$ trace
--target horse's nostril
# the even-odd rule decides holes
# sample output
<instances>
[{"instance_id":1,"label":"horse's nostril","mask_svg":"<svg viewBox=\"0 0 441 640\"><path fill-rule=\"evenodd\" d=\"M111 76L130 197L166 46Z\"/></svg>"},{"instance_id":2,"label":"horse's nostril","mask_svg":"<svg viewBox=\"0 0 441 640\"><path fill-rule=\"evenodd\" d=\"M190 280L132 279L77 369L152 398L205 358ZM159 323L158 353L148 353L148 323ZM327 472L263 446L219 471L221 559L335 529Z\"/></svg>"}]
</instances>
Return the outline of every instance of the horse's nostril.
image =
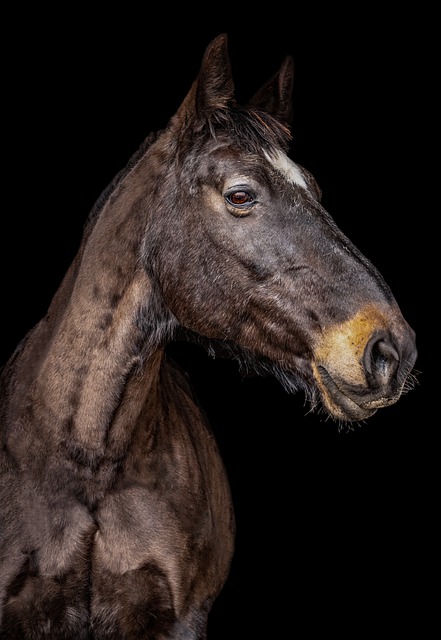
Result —
<instances>
[{"instance_id":1,"label":"horse's nostril","mask_svg":"<svg viewBox=\"0 0 441 640\"><path fill-rule=\"evenodd\" d=\"M396 349L387 337L377 335L370 340L366 347L364 357L364 363L366 371L373 379L378 384L384 385L389 382L396 372L399 366L400 358Z\"/></svg>"}]
</instances>

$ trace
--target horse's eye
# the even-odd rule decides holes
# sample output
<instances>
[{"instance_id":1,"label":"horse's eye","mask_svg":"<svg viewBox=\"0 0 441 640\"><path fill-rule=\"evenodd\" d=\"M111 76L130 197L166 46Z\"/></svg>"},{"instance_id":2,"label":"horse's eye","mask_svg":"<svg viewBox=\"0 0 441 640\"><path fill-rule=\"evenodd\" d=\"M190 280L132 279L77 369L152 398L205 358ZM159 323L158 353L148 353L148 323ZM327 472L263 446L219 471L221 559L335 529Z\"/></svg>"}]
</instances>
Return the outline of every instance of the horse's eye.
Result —
<instances>
[{"instance_id":1,"label":"horse's eye","mask_svg":"<svg viewBox=\"0 0 441 640\"><path fill-rule=\"evenodd\" d=\"M239 206L247 204L253 202L253 198L248 192L244 191L237 191L227 196L226 196L229 203L235 206Z\"/></svg>"},{"instance_id":2,"label":"horse's eye","mask_svg":"<svg viewBox=\"0 0 441 640\"><path fill-rule=\"evenodd\" d=\"M229 210L233 215L240 216L244 216L251 212L252 207L256 204L255 196L247 190L237 188L226 193L224 197Z\"/></svg>"}]
</instances>

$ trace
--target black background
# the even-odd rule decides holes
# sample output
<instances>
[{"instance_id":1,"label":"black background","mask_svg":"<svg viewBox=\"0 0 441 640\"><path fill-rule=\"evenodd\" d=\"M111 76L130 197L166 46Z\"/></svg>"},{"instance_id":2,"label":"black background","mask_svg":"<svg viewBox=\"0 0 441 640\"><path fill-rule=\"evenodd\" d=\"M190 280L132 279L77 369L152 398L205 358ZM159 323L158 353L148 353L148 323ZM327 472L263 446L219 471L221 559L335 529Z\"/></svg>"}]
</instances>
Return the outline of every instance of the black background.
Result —
<instances>
[{"instance_id":1,"label":"black background","mask_svg":"<svg viewBox=\"0 0 441 640\"><path fill-rule=\"evenodd\" d=\"M423 9L386 14L380 7L357 5L357 11L310 6L309 11L292 2L288 11L269 19L267 6L255 17L247 9L219 7L177 14L171 6L156 8L151 15L125 4L97 15L85 9L9 14L2 27L9 38L3 57L3 191L1 244L2 304L1 364L26 332L42 317L78 246L86 216L99 195L150 131L163 127L179 106L197 73L206 46L218 33L227 32L238 99L243 102L278 68L286 54L294 55L295 74L292 158L313 172L323 191L323 203L337 223L383 273L409 323L417 331L419 385L395 405L379 412L364 424L349 431L308 412L302 396L289 396L272 379L240 379L234 363L211 359L195 348L177 348L175 355L189 373L212 424L229 473L237 520L237 545L229 579L212 611L208 639L316 637L334 633L347 638L397 636L403 631L420 638L434 613L431 580L437 580L435 530L439 502L436 488L437 464L438 399L428 375L437 325L433 308L434 281L430 277L430 242L435 238L436 189L429 179L432 154L433 53L431 27L434 18Z\"/></svg>"}]
</instances>

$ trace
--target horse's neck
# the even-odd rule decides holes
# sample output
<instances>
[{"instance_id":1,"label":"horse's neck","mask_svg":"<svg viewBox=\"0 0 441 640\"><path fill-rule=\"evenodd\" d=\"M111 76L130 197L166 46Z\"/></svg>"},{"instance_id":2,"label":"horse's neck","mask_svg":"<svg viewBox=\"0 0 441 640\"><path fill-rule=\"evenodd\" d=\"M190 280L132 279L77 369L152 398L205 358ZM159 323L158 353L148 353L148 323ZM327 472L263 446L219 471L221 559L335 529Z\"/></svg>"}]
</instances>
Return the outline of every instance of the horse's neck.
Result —
<instances>
[{"instance_id":1,"label":"horse's neck","mask_svg":"<svg viewBox=\"0 0 441 640\"><path fill-rule=\"evenodd\" d=\"M124 201L123 195L116 193L113 199L113 207L107 206L96 221L54 298L47 315L27 337L13 364L14 390L9 394L12 419L30 430L34 424L51 435L51 442L69 440L86 455L99 457L112 440L115 446L124 449L131 427L136 421L134 415L122 417L123 408L131 406L132 413L140 412L151 387L157 383L162 355L161 346L150 341L139 321L141 316L148 317L152 288L150 280L138 262L139 238L143 237L140 226L142 222ZM153 332L158 318L150 317L150 324ZM124 402L128 395L136 396L134 403ZM114 438L119 428L121 436L119 446Z\"/></svg>"}]
</instances>

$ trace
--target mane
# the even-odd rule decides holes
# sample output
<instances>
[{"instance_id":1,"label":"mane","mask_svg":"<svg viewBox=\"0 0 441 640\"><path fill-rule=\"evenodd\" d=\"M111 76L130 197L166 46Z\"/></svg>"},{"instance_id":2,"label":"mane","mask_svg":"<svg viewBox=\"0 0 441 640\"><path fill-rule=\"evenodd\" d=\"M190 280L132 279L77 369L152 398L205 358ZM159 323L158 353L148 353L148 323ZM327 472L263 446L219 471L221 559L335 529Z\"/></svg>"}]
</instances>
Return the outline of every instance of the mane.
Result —
<instances>
[{"instance_id":1,"label":"mane","mask_svg":"<svg viewBox=\"0 0 441 640\"><path fill-rule=\"evenodd\" d=\"M101 193L89 213L85 226L90 231L106 203L120 183L144 155L147 150L157 139L162 132L162 130L150 132L138 149L134 152L125 166L117 173L113 179Z\"/></svg>"},{"instance_id":2,"label":"mane","mask_svg":"<svg viewBox=\"0 0 441 640\"><path fill-rule=\"evenodd\" d=\"M271 151L280 148L287 152L292 138L291 132L288 125L279 121L263 110L250 106L244 106L233 104L229 108L216 111L207 122L212 137L216 138L219 130L227 130L232 140L245 150L252 153L260 153L263 149L271 153Z\"/></svg>"},{"instance_id":3,"label":"mane","mask_svg":"<svg viewBox=\"0 0 441 640\"><path fill-rule=\"evenodd\" d=\"M158 130L150 133L136 151L132 155L126 165L119 171L108 185L102 192L91 209L83 227L83 232L81 242L77 253L69 270L65 275L64 280L65 287L60 287L59 291L55 293L52 303L52 314L54 314L54 306L61 295L70 295L69 292L74 285L74 281L81 263L83 252L93 230L95 224L106 203L124 178L136 165L146 152L149 147L157 140L162 131Z\"/></svg>"}]
</instances>

